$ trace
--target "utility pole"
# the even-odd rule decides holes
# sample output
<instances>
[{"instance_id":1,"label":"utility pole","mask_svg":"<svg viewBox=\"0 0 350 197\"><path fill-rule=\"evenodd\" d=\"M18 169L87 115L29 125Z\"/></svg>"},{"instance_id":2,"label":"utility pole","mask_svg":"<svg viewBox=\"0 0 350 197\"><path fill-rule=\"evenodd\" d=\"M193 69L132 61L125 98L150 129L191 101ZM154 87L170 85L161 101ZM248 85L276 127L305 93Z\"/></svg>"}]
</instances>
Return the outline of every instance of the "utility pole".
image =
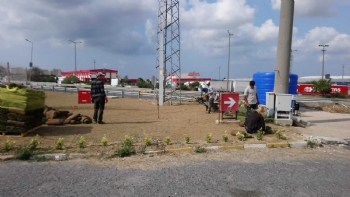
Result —
<instances>
[{"instance_id":1,"label":"utility pole","mask_svg":"<svg viewBox=\"0 0 350 197\"><path fill-rule=\"evenodd\" d=\"M290 68L290 60L292 45L293 26L294 10L294 0L281 0L280 18L279 31L276 61L275 75L274 88L274 92L277 93L287 94L288 93L290 73L289 74Z\"/></svg>"},{"instance_id":2,"label":"utility pole","mask_svg":"<svg viewBox=\"0 0 350 197\"><path fill-rule=\"evenodd\" d=\"M76 61L76 44L79 43L83 43L79 41L80 42L71 41L73 40L67 40L69 41L73 43L74 43L75 55L75 77L77 77L77 73L76 70L77 72Z\"/></svg>"},{"instance_id":3,"label":"utility pole","mask_svg":"<svg viewBox=\"0 0 350 197\"><path fill-rule=\"evenodd\" d=\"M27 39L24 39L27 41L31 43L32 44L31 53L31 61L29 65L30 69L30 70L29 73L30 71L29 78L29 85L31 82L31 73L33 65L32 59L33 55L33 42ZM27 76L27 73L26 74Z\"/></svg>"},{"instance_id":4,"label":"utility pole","mask_svg":"<svg viewBox=\"0 0 350 197\"><path fill-rule=\"evenodd\" d=\"M342 79L345 79L343 78L344 76L344 69L345 65L343 63L342 69L343 67L342 72Z\"/></svg>"},{"instance_id":5,"label":"utility pole","mask_svg":"<svg viewBox=\"0 0 350 197\"><path fill-rule=\"evenodd\" d=\"M228 64L227 79L227 91L229 91L229 74L230 60L230 39L233 34L230 33L228 29L227 31L229 36L229 47L228 60Z\"/></svg>"},{"instance_id":6,"label":"utility pole","mask_svg":"<svg viewBox=\"0 0 350 197\"><path fill-rule=\"evenodd\" d=\"M323 49L321 50L323 53L322 68L322 77L320 78L324 79L324 54L326 50L325 51L325 47L329 47L329 45L319 45L319 47L323 47Z\"/></svg>"},{"instance_id":7,"label":"utility pole","mask_svg":"<svg viewBox=\"0 0 350 197\"><path fill-rule=\"evenodd\" d=\"M96 61L94 59L94 71L95 69L95 65Z\"/></svg>"},{"instance_id":8,"label":"utility pole","mask_svg":"<svg viewBox=\"0 0 350 197\"><path fill-rule=\"evenodd\" d=\"M221 80L220 75L220 65L219 68L219 82Z\"/></svg>"},{"instance_id":9,"label":"utility pole","mask_svg":"<svg viewBox=\"0 0 350 197\"><path fill-rule=\"evenodd\" d=\"M292 70L292 66L293 56L293 52L296 52L298 50L293 50L292 48L291 52L290 63L290 72Z\"/></svg>"}]
</instances>

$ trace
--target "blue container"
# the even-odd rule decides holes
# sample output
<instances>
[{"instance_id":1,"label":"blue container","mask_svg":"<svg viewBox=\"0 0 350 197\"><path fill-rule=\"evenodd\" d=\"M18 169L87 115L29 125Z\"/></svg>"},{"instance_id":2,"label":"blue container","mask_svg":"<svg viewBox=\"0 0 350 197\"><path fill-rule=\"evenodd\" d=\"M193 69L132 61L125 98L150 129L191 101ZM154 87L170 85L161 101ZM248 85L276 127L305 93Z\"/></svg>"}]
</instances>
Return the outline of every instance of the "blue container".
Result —
<instances>
[{"instance_id":1,"label":"blue container","mask_svg":"<svg viewBox=\"0 0 350 197\"><path fill-rule=\"evenodd\" d=\"M253 75L253 79L257 88L258 92L258 96L260 104L266 104L266 92L271 92L274 90L274 86L275 72L258 72ZM289 89L288 93L291 94L297 94L297 88L298 80L298 76L295 74L290 73L289 84ZM247 86L249 85L248 83Z\"/></svg>"}]
</instances>

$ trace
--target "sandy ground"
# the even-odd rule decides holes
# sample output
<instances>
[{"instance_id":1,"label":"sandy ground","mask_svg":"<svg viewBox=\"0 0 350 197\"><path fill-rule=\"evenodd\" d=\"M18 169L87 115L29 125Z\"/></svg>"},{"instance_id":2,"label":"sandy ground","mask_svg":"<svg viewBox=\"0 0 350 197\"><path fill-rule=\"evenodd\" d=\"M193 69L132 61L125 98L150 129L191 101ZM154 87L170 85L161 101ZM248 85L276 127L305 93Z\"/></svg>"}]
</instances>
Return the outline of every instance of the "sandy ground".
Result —
<instances>
[{"instance_id":1,"label":"sandy ground","mask_svg":"<svg viewBox=\"0 0 350 197\"><path fill-rule=\"evenodd\" d=\"M28 144L38 133L40 143L38 148L42 152L74 152L103 153L113 153L125 136L130 135L134 137L134 141L138 145L144 144L143 140L146 135L154 140L164 141L165 137L169 136L172 143L165 148L223 145L234 145L248 143L257 143L286 142L277 138L273 135L265 135L262 141L258 141L255 136L243 142L237 140L235 136L229 135L229 142L224 142L221 135L226 131L229 133L238 131L243 132L245 128L239 127L238 123L214 124L218 117L218 113L205 114L205 106L195 103L188 102L181 105L173 106L163 106L159 107L159 113L156 101L152 100L127 98L118 98L116 99L110 99L105 108L104 120L107 124L102 125L98 124L89 124L54 126L43 126L25 137L11 136L0 136L0 146L8 139L16 142L16 146ZM77 94L64 93L46 92L46 105L61 110L69 110L70 112L79 113L92 117L93 109L93 104L77 104ZM283 135L287 136L287 141L299 141L303 139L295 127L283 127L271 124L267 124L275 130L280 128L284 129ZM84 136L88 145L89 146L81 151L76 145L81 135ZM55 150L56 143L59 138L64 138L64 144L66 148L63 150ZM102 136L106 136L111 145L106 147L100 147ZM212 133L212 142L209 144L205 141L207 133ZM190 144L185 144L184 134L190 135ZM149 150L161 149L154 145L146 148Z\"/></svg>"}]
</instances>

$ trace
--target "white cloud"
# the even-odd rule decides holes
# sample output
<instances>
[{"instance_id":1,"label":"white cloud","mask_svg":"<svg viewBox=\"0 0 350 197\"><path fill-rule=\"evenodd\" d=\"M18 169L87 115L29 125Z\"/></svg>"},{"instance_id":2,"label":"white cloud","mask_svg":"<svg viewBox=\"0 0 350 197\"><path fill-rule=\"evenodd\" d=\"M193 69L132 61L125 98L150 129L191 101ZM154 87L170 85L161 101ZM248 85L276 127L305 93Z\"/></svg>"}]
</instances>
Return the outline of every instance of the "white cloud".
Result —
<instances>
[{"instance_id":1,"label":"white cloud","mask_svg":"<svg viewBox=\"0 0 350 197\"><path fill-rule=\"evenodd\" d=\"M302 17L325 17L334 16L337 14L335 8L334 9L335 1L340 1L338 0L295 0L295 6L294 10L295 12L295 16ZM271 0L272 9L279 10L281 6L281 0Z\"/></svg>"}]
</instances>

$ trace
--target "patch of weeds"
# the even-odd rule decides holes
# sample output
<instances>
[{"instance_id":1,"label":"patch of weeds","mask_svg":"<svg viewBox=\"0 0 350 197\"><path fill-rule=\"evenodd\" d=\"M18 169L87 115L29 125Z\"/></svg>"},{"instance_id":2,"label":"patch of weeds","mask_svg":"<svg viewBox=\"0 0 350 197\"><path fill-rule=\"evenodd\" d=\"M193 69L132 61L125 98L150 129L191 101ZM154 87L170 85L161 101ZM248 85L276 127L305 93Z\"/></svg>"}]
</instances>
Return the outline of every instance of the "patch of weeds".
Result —
<instances>
[{"instance_id":1,"label":"patch of weeds","mask_svg":"<svg viewBox=\"0 0 350 197\"><path fill-rule=\"evenodd\" d=\"M243 133L243 134L245 138L252 138L254 137L250 134L246 132Z\"/></svg>"},{"instance_id":2,"label":"patch of weeds","mask_svg":"<svg viewBox=\"0 0 350 197\"><path fill-rule=\"evenodd\" d=\"M281 130L277 130L279 131L276 131L275 135L277 139L281 139L283 135Z\"/></svg>"},{"instance_id":3,"label":"patch of weeds","mask_svg":"<svg viewBox=\"0 0 350 197\"><path fill-rule=\"evenodd\" d=\"M195 147L194 151L197 153L202 153L206 152L206 149L203 147L197 146L199 147Z\"/></svg>"},{"instance_id":4,"label":"patch of weeds","mask_svg":"<svg viewBox=\"0 0 350 197\"><path fill-rule=\"evenodd\" d=\"M225 131L222 136L224 142L227 142L228 140L228 136L227 131Z\"/></svg>"},{"instance_id":5,"label":"patch of weeds","mask_svg":"<svg viewBox=\"0 0 350 197\"><path fill-rule=\"evenodd\" d=\"M236 136L239 141L245 141L245 137L243 133L242 135L239 131L238 133L237 131Z\"/></svg>"},{"instance_id":6,"label":"patch of weeds","mask_svg":"<svg viewBox=\"0 0 350 197\"><path fill-rule=\"evenodd\" d=\"M188 134L184 134L186 135L184 136L186 144L188 144L190 142L190 138Z\"/></svg>"},{"instance_id":7,"label":"patch of weeds","mask_svg":"<svg viewBox=\"0 0 350 197\"><path fill-rule=\"evenodd\" d=\"M124 141L123 142L123 146L132 146L133 142L134 142L134 138L129 135L126 135Z\"/></svg>"},{"instance_id":8,"label":"patch of weeds","mask_svg":"<svg viewBox=\"0 0 350 197\"><path fill-rule=\"evenodd\" d=\"M86 147L86 141L84 137L82 136L81 136L78 142L79 149L80 147L81 149Z\"/></svg>"},{"instance_id":9,"label":"patch of weeds","mask_svg":"<svg viewBox=\"0 0 350 197\"><path fill-rule=\"evenodd\" d=\"M64 145L63 138L59 138L57 142L56 143L56 149L61 150L62 150Z\"/></svg>"},{"instance_id":10,"label":"patch of weeds","mask_svg":"<svg viewBox=\"0 0 350 197\"><path fill-rule=\"evenodd\" d=\"M206 137L206 142L209 143L211 142L212 138L212 133L208 133Z\"/></svg>"},{"instance_id":11,"label":"patch of weeds","mask_svg":"<svg viewBox=\"0 0 350 197\"><path fill-rule=\"evenodd\" d=\"M13 141L11 142L8 137L7 139L3 144L2 151L5 152L9 152L13 147L15 143L15 141Z\"/></svg>"},{"instance_id":12,"label":"patch of weeds","mask_svg":"<svg viewBox=\"0 0 350 197\"><path fill-rule=\"evenodd\" d=\"M181 141L177 140L172 143L174 144L182 144Z\"/></svg>"},{"instance_id":13,"label":"patch of weeds","mask_svg":"<svg viewBox=\"0 0 350 197\"><path fill-rule=\"evenodd\" d=\"M130 156L134 154L136 154L136 152L134 148L130 146L123 146L122 148L118 148L116 151L116 155L119 157L123 157Z\"/></svg>"},{"instance_id":14,"label":"patch of weeds","mask_svg":"<svg viewBox=\"0 0 350 197\"><path fill-rule=\"evenodd\" d=\"M35 150L35 149L38 145L39 144L38 139L40 136L37 134L34 139L31 139L29 146L29 147L32 151Z\"/></svg>"},{"instance_id":15,"label":"patch of weeds","mask_svg":"<svg viewBox=\"0 0 350 197\"><path fill-rule=\"evenodd\" d=\"M107 146L108 144L108 140L104 134L104 137L102 138L101 143L103 146Z\"/></svg>"},{"instance_id":16,"label":"patch of weeds","mask_svg":"<svg viewBox=\"0 0 350 197\"><path fill-rule=\"evenodd\" d=\"M273 134L273 131L271 127L270 126L266 126L265 129L265 133L268 134Z\"/></svg>"},{"instance_id":17,"label":"patch of weeds","mask_svg":"<svg viewBox=\"0 0 350 197\"><path fill-rule=\"evenodd\" d=\"M168 146L170 144L171 140L169 136L168 136L165 138L165 142Z\"/></svg>"},{"instance_id":18,"label":"patch of weeds","mask_svg":"<svg viewBox=\"0 0 350 197\"><path fill-rule=\"evenodd\" d=\"M273 144L272 143L271 148L275 148L275 145Z\"/></svg>"},{"instance_id":19,"label":"patch of weeds","mask_svg":"<svg viewBox=\"0 0 350 197\"><path fill-rule=\"evenodd\" d=\"M17 159L24 160L29 160L29 159L32 155L33 154L33 150L31 149L29 145L27 146L19 146L16 151L16 154L15 155Z\"/></svg>"},{"instance_id":20,"label":"patch of weeds","mask_svg":"<svg viewBox=\"0 0 350 197\"><path fill-rule=\"evenodd\" d=\"M315 148L317 144L317 143L311 140L308 140L307 143L307 147L311 148Z\"/></svg>"},{"instance_id":21,"label":"patch of weeds","mask_svg":"<svg viewBox=\"0 0 350 197\"><path fill-rule=\"evenodd\" d=\"M151 146L152 144L152 139L146 135L144 138L144 142L146 146Z\"/></svg>"},{"instance_id":22,"label":"patch of weeds","mask_svg":"<svg viewBox=\"0 0 350 197\"><path fill-rule=\"evenodd\" d=\"M258 140L262 140L264 135L264 132L259 130L257 133L257 138Z\"/></svg>"}]
</instances>

